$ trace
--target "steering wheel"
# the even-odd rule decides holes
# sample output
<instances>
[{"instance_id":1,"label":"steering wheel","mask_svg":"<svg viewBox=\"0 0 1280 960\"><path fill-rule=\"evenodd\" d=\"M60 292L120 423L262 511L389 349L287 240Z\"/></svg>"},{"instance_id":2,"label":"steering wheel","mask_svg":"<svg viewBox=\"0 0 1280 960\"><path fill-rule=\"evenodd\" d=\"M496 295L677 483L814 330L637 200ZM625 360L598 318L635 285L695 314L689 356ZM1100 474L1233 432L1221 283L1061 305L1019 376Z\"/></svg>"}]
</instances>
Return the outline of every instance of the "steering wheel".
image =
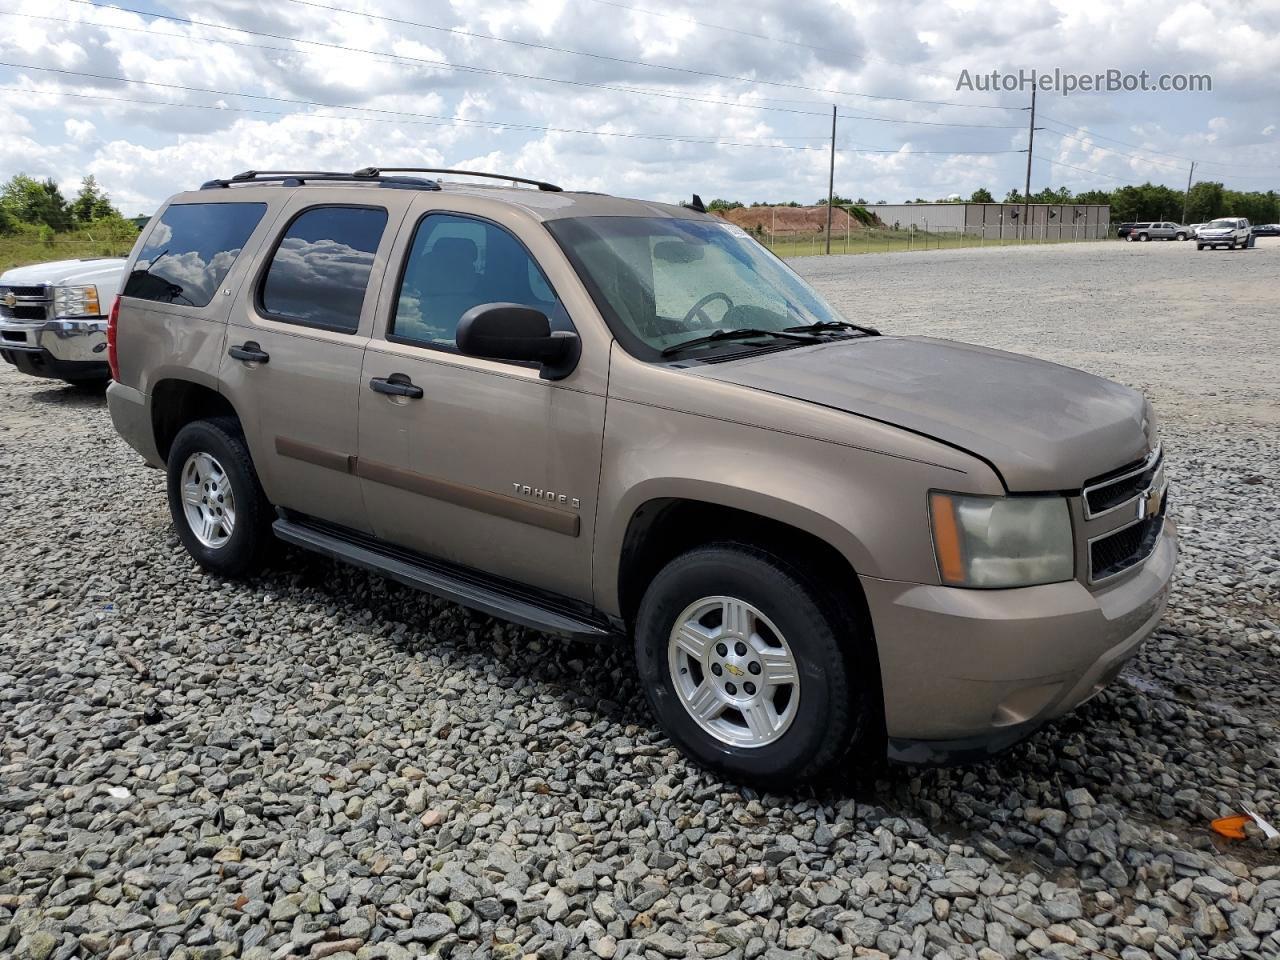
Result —
<instances>
[{"instance_id":1,"label":"steering wheel","mask_svg":"<svg viewBox=\"0 0 1280 960\"><path fill-rule=\"evenodd\" d=\"M682 319L681 323L686 324L696 316L700 315L707 326L711 326L711 319L705 312L705 306L716 300L722 300L730 311L735 306L729 296L721 292L713 292L702 297L692 306Z\"/></svg>"}]
</instances>

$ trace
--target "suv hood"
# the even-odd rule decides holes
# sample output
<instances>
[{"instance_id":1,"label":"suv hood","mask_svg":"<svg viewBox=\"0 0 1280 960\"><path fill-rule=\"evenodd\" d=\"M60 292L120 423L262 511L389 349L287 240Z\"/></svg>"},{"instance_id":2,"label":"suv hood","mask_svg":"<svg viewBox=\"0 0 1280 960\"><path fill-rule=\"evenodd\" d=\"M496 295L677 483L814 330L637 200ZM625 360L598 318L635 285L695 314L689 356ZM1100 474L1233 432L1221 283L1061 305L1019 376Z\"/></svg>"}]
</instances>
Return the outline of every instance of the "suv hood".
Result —
<instances>
[{"instance_id":1,"label":"suv hood","mask_svg":"<svg viewBox=\"0 0 1280 960\"><path fill-rule=\"evenodd\" d=\"M101 278L120 276L127 261L123 258L96 258L82 260L78 259L41 263L11 269L0 275L0 284L8 285L71 284L90 284Z\"/></svg>"},{"instance_id":2,"label":"suv hood","mask_svg":"<svg viewBox=\"0 0 1280 960\"><path fill-rule=\"evenodd\" d=\"M699 375L817 404L895 425L969 451L994 466L1011 492L1079 489L1086 481L1142 458L1149 450L1146 400L1139 392L1079 370L1017 354L936 338L883 336L838 341L820 346L790 349L746 359L696 368Z\"/></svg>"}]
</instances>

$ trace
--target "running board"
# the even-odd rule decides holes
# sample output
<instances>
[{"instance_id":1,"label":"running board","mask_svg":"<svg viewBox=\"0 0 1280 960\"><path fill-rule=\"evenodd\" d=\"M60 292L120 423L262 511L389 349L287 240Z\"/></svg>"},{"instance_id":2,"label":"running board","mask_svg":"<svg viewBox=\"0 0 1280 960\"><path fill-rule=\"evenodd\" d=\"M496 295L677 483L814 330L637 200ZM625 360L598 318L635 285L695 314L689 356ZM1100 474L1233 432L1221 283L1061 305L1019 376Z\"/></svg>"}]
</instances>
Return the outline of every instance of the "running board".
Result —
<instances>
[{"instance_id":1,"label":"running board","mask_svg":"<svg viewBox=\"0 0 1280 960\"><path fill-rule=\"evenodd\" d=\"M388 545L354 532L297 519L292 515L274 520L273 531L278 538L292 545L381 574L401 583L484 613L541 631L583 641L603 641L615 639L618 633L609 622L580 615L518 586Z\"/></svg>"}]
</instances>

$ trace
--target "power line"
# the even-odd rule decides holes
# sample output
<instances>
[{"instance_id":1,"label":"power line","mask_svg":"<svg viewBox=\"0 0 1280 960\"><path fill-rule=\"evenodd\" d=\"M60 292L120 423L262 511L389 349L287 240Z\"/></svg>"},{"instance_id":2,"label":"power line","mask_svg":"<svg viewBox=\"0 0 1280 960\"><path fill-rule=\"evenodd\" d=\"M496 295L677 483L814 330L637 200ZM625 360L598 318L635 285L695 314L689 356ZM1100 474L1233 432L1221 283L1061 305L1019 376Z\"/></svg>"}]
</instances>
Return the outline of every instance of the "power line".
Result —
<instances>
[{"instance_id":1,"label":"power line","mask_svg":"<svg viewBox=\"0 0 1280 960\"><path fill-rule=\"evenodd\" d=\"M1212 165L1230 168L1259 169L1276 169L1280 164L1235 164L1218 161L1208 161L1195 159L1172 153L1134 144L1105 135L1097 133L1087 128L1076 126L1054 118L1045 116L1043 118L1059 125L1085 134L1089 136L1109 141L1138 150L1169 157L1187 163L1194 162L1198 165Z\"/></svg>"},{"instance_id":2,"label":"power line","mask_svg":"<svg viewBox=\"0 0 1280 960\"><path fill-rule=\"evenodd\" d=\"M976 105L954 102L867 94L859 92L815 87L796 83L722 74L708 71L619 57L478 33L457 28L424 23L320 3L316 0L288 0L288 2L320 9L458 35L601 60L729 81L758 84L817 93L943 106L968 107ZM977 105L995 109L1021 109L992 105ZM91 3L95 0L75 0L75 2Z\"/></svg>"},{"instance_id":3,"label":"power line","mask_svg":"<svg viewBox=\"0 0 1280 960\"><path fill-rule=\"evenodd\" d=\"M352 47L321 41L311 40L188 19L165 14L148 14L129 8L110 8L189 25L260 36L378 58L387 61L408 62L431 67L520 80L529 80L600 89L629 94L713 105L730 108L757 110L809 116L827 116L826 112L763 105L705 98L653 89L635 88L602 83L519 73L425 58ZM0 11L2 15L57 22L73 25L90 25L110 30L117 30L195 42L209 42L203 38L174 33L158 33L149 29L113 24L7 11ZM293 56L305 55L307 51L227 39L215 41L232 46L266 50ZM86 0L69 0L82 3Z\"/></svg>"},{"instance_id":4,"label":"power line","mask_svg":"<svg viewBox=\"0 0 1280 960\"><path fill-rule=\"evenodd\" d=\"M1126 153L1098 145L1051 128L1037 128L1047 132L1085 143L1095 149L1152 164L1164 165L1178 171L1179 175L1186 169L1185 165L1172 162L1156 160L1138 155ZM1236 182L1247 179L1275 181L1277 174L1243 174L1236 172L1229 172L1226 177ZM1201 165L1203 161L1187 161L1197 167ZM1126 178L1113 178L1121 181Z\"/></svg>"},{"instance_id":5,"label":"power line","mask_svg":"<svg viewBox=\"0 0 1280 960\"><path fill-rule=\"evenodd\" d=\"M324 115L300 111L271 111L249 108L147 100L53 90L8 87L4 89L115 102L279 116L317 117L323 119L439 125L461 123L484 127L502 127L542 132L574 134L631 139L646 139L719 145L746 146L825 152L823 148L812 148L782 144L762 144L730 143L688 135L642 134L545 126L523 122L429 114L326 102L142 80L0 61L0 65L92 79L157 87L193 93L238 97L304 106L357 111L392 115L387 117Z\"/></svg>"},{"instance_id":6,"label":"power line","mask_svg":"<svg viewBox=\"0 0 1280 960\"><path fill-rule=\"evenodd\" d=\"M614 91L724 106L811 116L826 116L825 111L810 111L709 99L660 91L523 74L462 64L309 40L215 24L155 13L155 17L191 25L249 34L335 49L372 57L379 60L404 61L436 67L526 80L530 79L581 86L589 86ZM35 14L0 11L0 15L78 25L87 24L110 30L119 30L153 36L162 36L193 43L207 42L203 38L177 33L161 33L143 28ZM854 119L917 125L1021 129L1013 126L905 120L868 115L848 117ZM292 56L307 55L310 51L225 39L216 42L234 46L265 50ZM70 0L91 5L88 0Z\"/></svg>"},{"instance_id":7,"label":"power line","mask_svg":"<svg viewBox=\"0 0 1280 960\"><path fill-rule=\"evenodd\" d=\"M1096 144L1084 138L1074 136L1052 128L1040 128L1045 132L1076 141L1089 146L1094 149L1156 165L1170 166L1181 171L1187 165L1167 160L1157 160L1113 149Z\"/></svg>"},{"instance_id":8,"label":"power line","mask_svg":"<svg viewBox=\"0 0 1280 960\"><path fill-rule=\"evenodd\" d=\"M1088 169L1040 155L1034 155L1035 159L1042 160L1051 164L1068 168L1095 176L1103 177L1121 182L1128 182L1128 178L1118 177L1098 171Z\"/></svg>"},{"instance_id":9,"label":"power line","mask_svg":"<svg viewBox=\"0 0 1280 960\"><path fill-rule=\"evenodd\" d=\"M328 5L311 0L287 0L292 3L338 13L476 39L480 39L535 49L725 81L764 85L807 92L939 106L969 107L974 105L955 102L875 95L858 92L816 87L790 82L759 79L631 59L479 33L458 28L426 23ZM351 48L338 44L287 36L102 3L97 0L67 0L82 5L103 9L117 9L136 14L199 26L235 31L282 40L318 45L331 48L400 58L400 55ZM521 77L525 79L555 80L547 77ZM1021 109L1000 107L996 105L979 105L1004 109Z\"/></svg>"},{"instance_id":10,"label":"power line","mask_svg":"<svg viewBox=\"0 0 1280 960\"><path fill-rule=\"evenodd\" d=\"M373 112L394 115L389 117L327 115L300 111L272 111L250 108L151 100L22 87L0 87L5 90L124 103L289 117L293 116L365 122L404 123L435 125L463 123L486 127L504 127L544 132L630 139L641 139L718 146L751 147L825 153L827 148L784 144L748 143L687 134L633 133L544 126L522 122L428 114L310 101L260 94L220 90L122 77L116 77L0 61L0 65L82 77L222 96L233 96L305 106ZM1024 152L1012 150L990 151L918 151L887 148L864 148L842 147L836 152L866 154L932 155L959 156Z\"/></svg>"},{"instance_id":11,"label":"power line","mask_svg":"<svg viewBox=\"0 0 1280 960\"><path fill-rule=\"evenodd\" d=\"M811 149L783 144L741 143L736 140L768 139L741 137L731 142L708 136L669 134L647 134L549 127L495 120L483 121L469 118L441 116L437 119L427 119L428 115L409 114L404 117L371 117L296 111L275 111L256 108L142 99L27 87L0 86L0 90L108 102L249 114L282 118L293 117L346 121L438 126L449 126L453 121L496 127L507 127L539 131L634 139L643 139L723 146L762 147L781 149ZM361 110L370 108L335 105L333 108ZM796 139L827 139L826 137ZM240 96L254 96L247 94L234 94Z\"/></svg>"},{"instance_id":12,"label":"power line","mask_svg":"<svg viewBox=\"0 0 1280 960\"><path fill-rule=\"evenodd\" d=\"M1006 129L1019 130L1023 129L1023 125L966 123L937 121L908 120L872 115L861 115L839 114L840 119L876 121L889 123L954 127L996 129Z\"/></svg>"}]
</instances>

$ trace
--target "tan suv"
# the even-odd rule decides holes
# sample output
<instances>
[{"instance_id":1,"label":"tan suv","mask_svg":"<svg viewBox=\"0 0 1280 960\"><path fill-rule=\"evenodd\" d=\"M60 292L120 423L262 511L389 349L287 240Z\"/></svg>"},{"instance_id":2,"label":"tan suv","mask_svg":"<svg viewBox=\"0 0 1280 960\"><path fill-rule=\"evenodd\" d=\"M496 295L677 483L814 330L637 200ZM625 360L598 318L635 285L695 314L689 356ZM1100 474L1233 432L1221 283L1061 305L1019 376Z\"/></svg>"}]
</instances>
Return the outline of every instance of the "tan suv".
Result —
<instances>
[{"instance_id":1,"label":"tan suv","mask_svg":"<svg viewBox=\"0 0 1280 960\"><path fill-rule=\"evenodd\" d=\"M1036 359L933 338L884 336L842 318L796 274L741 230L692 204L677 206L565 191L546 183L471 185L370 168L353 174L248 173L173 197L139 238L109 327L110 409L117 430L150 464L167 469L169 505L182 543L206 570L234 577L252 572L275 537L521 624L577 639L633 638L637 673L663 730L693 759L731 777L779 786L840 765L854 744L917 763L980 757L1010 744L1088 699L1114 677L1161 617L1176 557L1176 528L1166 519L1164 470L1151 406L1133 389Z\"/></svg>"}]
</instances>

